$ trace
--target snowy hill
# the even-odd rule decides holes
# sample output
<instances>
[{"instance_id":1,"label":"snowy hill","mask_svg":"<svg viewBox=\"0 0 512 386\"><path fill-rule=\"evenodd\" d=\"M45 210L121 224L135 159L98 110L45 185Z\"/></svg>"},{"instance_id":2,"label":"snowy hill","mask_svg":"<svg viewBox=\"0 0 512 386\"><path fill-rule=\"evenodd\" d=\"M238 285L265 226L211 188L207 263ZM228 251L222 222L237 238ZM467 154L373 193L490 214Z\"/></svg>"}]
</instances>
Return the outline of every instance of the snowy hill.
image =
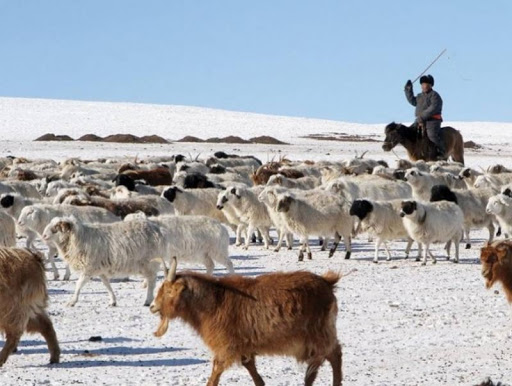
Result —
<instances>
[{"instance_id":1,"label":"snowy hill","mask_svg":"<svg viewBox=\"0 0 512 386\"><path fill-rule=\"evenodd\" d=\"M3 140L32 140L45 133L66 134L74 138L90 133L104 136L112 134L125 133L140 135L155 134L174 141L188 135L201 137L237 135L246 138L263 135L269 135L291 143L302 142L297 138L310 134L326 133L373 134L382 138L384 124L368 125L327 120L280 116L228 111L208 108L185 106L124 103L96 102L0 97L0 130ZM446 122L462 131L465 138L476 142L504 144L512 141L512 123L454 122Z\"/></svg>"}]
</instances>

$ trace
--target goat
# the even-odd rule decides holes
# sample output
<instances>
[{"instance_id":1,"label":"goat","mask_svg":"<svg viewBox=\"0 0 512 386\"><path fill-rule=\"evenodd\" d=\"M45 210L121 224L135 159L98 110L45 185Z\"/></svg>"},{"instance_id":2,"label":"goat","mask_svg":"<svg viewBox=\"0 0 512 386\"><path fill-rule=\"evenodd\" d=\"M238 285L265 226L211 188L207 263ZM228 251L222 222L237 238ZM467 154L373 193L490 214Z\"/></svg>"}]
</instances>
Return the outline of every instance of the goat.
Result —
<instances>
[{"instance_id":1,"label":"goat","mask_svg":"<svg viewBox=\"0 0 512 386\"><path fill-rule=\"evenodd\" d=\"M452 202L445 201L429 203L423 203L415 201L402 201L401 206L400 215L403 219L404 226L408 233L410 238L417 242L422 244L423 250L423 260L422 265L426 265L427 255L431 257L435 265L437 261L435 257L430 250L430 244L438 242L447 242L452 241L455 245L455 262L458 263L459 259L459 243L463 234L464 214L458 205Z\"/></svg>"},{"instance_id":2,"label":"goat","mask_svg":"<svg viewBox=\"0 0 512 386\"><path fill-rule=\"evenodd\" d=\"M485 279L487 289L491 288L496 282L501 282L506 296L509 303L512 303L512 241L508 240L501 240L484 246L481 250L480 258L482 265L482 275Z\"/></svg>"},{"instance_id":3,"label":"goat","mask_svg":"<svg viewBox=\"0 0 512 386\"><path fill-rule=\"evenodd\" d=\"M286 177L279 173L278 174L272 175L267 182L267 186L273 185L277 185L285 187L291 189L297 189L306 190L313 189L319 186L319 181L317 178L309 176L295 179L290 179Z\"/></svg>"},{"instance_id":4,"label":"goat","mask_svg":"<svg viewBox=\"0 0 512 386\"><path fill-rule=\"evenodd\" d=\"M446 185L451 186L451 181L444 175L434 175L424 172L420 171L416 168L408 169L405 175L404 179L412 188L412 197L416 200L424 201L425 202L429 201L430 197L431 188L435 185Z\"/></svg>"},{"instance_id":5,"label":"goat","mask_svg":"<svg viewBox=\"0 0 512 386\"><path fill-rule=\"evenodd\" d=\"M504 234L508 236L512 236L512 198L504 194L499 194L490 198L487 204L486 208L486 212L491 215L495 216Z\"/></svg>"},{"instance_id":6,"label":"goat","mask_svg":"<svg viewBox=\"0 0 512 386\"><path fill-rule=\"evenodd\" d=\"M99 207L107 210L117 216L124 219L129 214L134 213L139 211L148 216L155 216L159 215L158 209L143 200L132 199L120 200L115 201L99 197L91 196L85 198L77 196L70 196L62 203L65 204L83 206L90 206Z\"/></svg>"},{"instance_id":7,"label":"goat","mask_svg":"<svg viewBox=\"0 0 512 386\"><path fill-rule=\"evenodd\" d=\"M161 321L154 336L161 337L167 332L170 320L181 319L195 330L214 354L213 369L207 385L217 386L223 372L235 363L240 363L249 371L255 386L264 386L264 381L256 370L255 355L287 355L307 364L305 386L312 386L319 368L325 360L329 361L333 370L333 385L338 386L342 384L342 355L336 329L337 303L333 290L341 275L329 272L322 276L307 272L278 273L262 275L256 278L248 278L235 275L221 278L216 278L196 273L176 273L176 259L150 308L151 313L159 314Z\"/></svg>"},{"instance_id":8,"label":"goat","mask_svg":"<svg viewBox=\"0 0 512 386\"><path fill-rule=\"evenodd\" d=\"M158 168L147 170L139 169L141 170L126 170L121 174L128 176L134 180L144 180L147 184L151 186L166 185L170 185L172 182L172 176L169 169L165 167L158 167Z\"/></svg>"},{"instance_id":9,"label":"goat","mask_svg":"<svg viewBox=\"0 0 512 386\"><path fill-rule=\"evenodd\" d=\"M60 359L60 350L56 334L51 321L46 311L48 300L45 271L42 256L38 253L25 249L0 247L0 310L0 331L5 334L6 340L3 348L0 352L0 367L5 363L11 353L15 351L21 337L25 331L31 333L40 333L46 341L50 352L50 364L58 363Z\"/></svg>"},{"instance_id":10,"label":"goat","mask_svg":"<svg viewBox=\"0 0 512 386\"><path fill-rule=\"evenodd\" d=\"M45 242L56 245L60 253L72 269L80 273L73 296L67 306L73 306L77 303L80 292L84 285L94 276L99 276L109 294L111 307L116 305L116 297L109 282L109 278L123 275L138 274L143 275L147 282L147 293L144 305L148 306L153 299L153 295L159 263L155 261L164 259L168 247L165 233L159 225L148 221L131 221L108 224L85 224L73 217L54 217L41 234Z\"/></svg>"}]
</instances>

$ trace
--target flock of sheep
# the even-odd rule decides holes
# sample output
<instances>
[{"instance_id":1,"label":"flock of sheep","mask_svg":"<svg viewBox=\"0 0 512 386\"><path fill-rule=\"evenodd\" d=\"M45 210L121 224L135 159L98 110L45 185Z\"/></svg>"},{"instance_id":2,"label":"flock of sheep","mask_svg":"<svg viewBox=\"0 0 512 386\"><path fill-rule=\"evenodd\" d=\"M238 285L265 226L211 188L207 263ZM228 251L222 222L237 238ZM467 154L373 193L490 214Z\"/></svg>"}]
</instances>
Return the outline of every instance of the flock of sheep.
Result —
<instances>
[{"instance_id":1,"label":"flock of sheep","mask_svg":"<svg viewBox=\"0 0 512 386\"><path fill-rule=\"evenodd\" d=\"M162 318L156 335L163 336L171 319L180 318L192 326L215 354L213 369L208 385L217 385L223 371L234 363L241 363L249 372L256 386L265 384L256 369L255 356L265 354L289 355L308 365L304 384L312 385L320 366L326 359L332 365L334 386L342 383L342 355L336 332L337 305L334 290L340 275L330 272L321 277L304 271L269 274L254 278L236 276L212 277L215 265L220 263L231 275L235 269L229 257L230 229L236 236L235 245L246 249L259 242L278 253L284 241L288 249L294 248L294 237L299 240L298 261L313 258L310 246L312 237L333 257L343 239L346 260L351 258L353 239L363 236L375 241L374 263L378 263L380 246L385 246L388 261L391 257L387 241L408 240L405 259L415 242L423 266L429 257L436 263L431 244L442 243L449 259L453 245L455 262L459 262L459 243L464 240L466 248L471 248L470 229L489 229L489 244L482 249L482 273L490 287L495 281L503 281L508 298L512 301L512 243L505 241L492 242L496 232L506 238L512 234L512 172L499 164L483 172L457 163L399 161L393 169L387 163L358 156L337 162L293 162L285 159L264 164L253 156L239 156L218 152L203 161L182 156L156 157L129 163L119 159L80 160L71 159L58 163L52 160L0 159L1 178L0 187L0 330L5 333L6 342L0 354L0 367L16 348L23 332L40 332L48 343L52 363L58 362L60 353L55 331L45 310L48 301L44 263L48 262L55 280L61 278L53 259L58 255L66 264L65 280L70 280L72 271L78 275L75 292L67 305L74 306L84 285L93 277L99 277L107 290L111 307L117 302L109 280L114 277L143 276L146 289L145 305ZM175 271L181 262L204 263L206 274ZM154 299L157 273L164 269L166 279ZM35 240L40 240L49 248L45 257L37 250ZM17 237L26 237L26 248L16 248Z\"/></svg>"}]
</instances>

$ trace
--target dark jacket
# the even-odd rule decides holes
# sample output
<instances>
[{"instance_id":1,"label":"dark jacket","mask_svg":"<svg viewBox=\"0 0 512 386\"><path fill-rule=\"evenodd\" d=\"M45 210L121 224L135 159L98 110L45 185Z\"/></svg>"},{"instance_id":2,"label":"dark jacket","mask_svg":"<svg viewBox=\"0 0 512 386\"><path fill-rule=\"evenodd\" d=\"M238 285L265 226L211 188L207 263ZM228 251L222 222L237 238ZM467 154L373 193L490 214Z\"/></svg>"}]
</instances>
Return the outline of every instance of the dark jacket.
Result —
<instances>
[{"instance_id":1,"label":"dark jacket","mask_svg":"<svg viewBox=\"0 0 512 386\"><path fill-rule=\"evenodd\" d=\"M407 99L410 104L416 107L415 114L417 119L420 118L424 121L435 120L442 121L442 119L439 120L433 117L442 113L442 107L443 101L439 94L433 89L427 93L421 93L414 97L414 95L412 87L405 87L405 94Z\"/></svg>"}]
</instances>

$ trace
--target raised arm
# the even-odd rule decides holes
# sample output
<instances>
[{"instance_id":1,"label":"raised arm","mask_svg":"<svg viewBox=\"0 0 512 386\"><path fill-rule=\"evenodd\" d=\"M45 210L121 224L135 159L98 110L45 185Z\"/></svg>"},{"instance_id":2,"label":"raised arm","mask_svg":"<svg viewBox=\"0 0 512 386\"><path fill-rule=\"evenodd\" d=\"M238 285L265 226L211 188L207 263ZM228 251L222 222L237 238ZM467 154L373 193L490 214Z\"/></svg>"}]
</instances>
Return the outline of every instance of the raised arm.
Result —
<instances>
[{"instance_id":1,"label":"raised arm","mask_svg":"<svg viewBox=\"0 0 512 386\"><path fill-rule=\"evenodd\" d=\"M411 105L416 106L417 102L416 98L414 95L413 90L413 86L411 80L408 80L406 84L404 89L406 98Z\"/></svg>"}]
</instances>

